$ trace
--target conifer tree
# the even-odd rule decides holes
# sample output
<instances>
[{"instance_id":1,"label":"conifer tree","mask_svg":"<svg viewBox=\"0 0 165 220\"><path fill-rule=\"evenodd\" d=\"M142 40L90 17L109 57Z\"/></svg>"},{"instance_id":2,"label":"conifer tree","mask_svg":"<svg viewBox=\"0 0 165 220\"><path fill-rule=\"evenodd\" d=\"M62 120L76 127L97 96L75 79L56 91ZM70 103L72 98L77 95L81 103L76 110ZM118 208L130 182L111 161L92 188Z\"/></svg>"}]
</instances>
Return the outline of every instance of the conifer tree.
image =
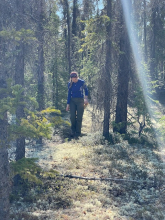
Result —
<instances>
[{"instance_id":1,"label":"conifer tree","mask_svg":"<svg viewBox=\"0 0 165 220\"><path fill-rule=\"evenodd\" d=\"M36 3L37 8L36 15L37 21L36 26L36 37L38 40L38 54L37 67L38 85L37 99L39 106L39 111L43 110L45 106L44 97L44 71L45 67L44 62L44 27L45 11L44 13L45 7L45 1L43 0L38 0Z\"/></svg>"},{"instance_id":2,"label":"conifer tree","mask_svg":"<svg viewBox=\"0 0 165 220\"><path fill-rule=\"evenodd\" d=\"M107 15L110 21L109 22L106 28L106 43L105 41L106 47L106 53L105 64L104 81L105 84L104 89L104 118L103 131L103 135L107 140L109 137L109 130L110 112L110 95L112 90L111 89L111 66L112 42L112 37L111 39L112 33L112 23L111 25L112 19L111 21L112 15L112 0L107 0L107 6L106 4L107 10Z\"/></svg>"},{"instance_id":3,"label":"conifer tree","mask_svg":"<svg viewBox=\"0 0 165 220\"><path fill-rule=\"evenodd\" d=\"M157 9L157 0L151 0L151 28L150 43L151 47L150 48L150 73L153 81L154 80L156 79L157 70L156 72L156 33L157 29L156 24L157 17L156 19Z\"/></svg>"},{"instance_id":4,"label":"conifer tree","mask_svg":"<svg viewBox=\"0 0 165 220\"><path fill-rule=\"evenodd\" d=\"M146 0L144 0L143 5L144 3L144 10L143 14L144 18L144 46L145 50L144 48L145 60L146 64L148 61L147 46L147 9Z\"/></svg>"},{"instance_id":5,"label":"conifer tree","mask_svg":"<svg viewBox=\"0 0 165 220\"><path fill-rule=\"evenodd\" d=\"M17 43L16 47L15 58L15 84L18 84L24 87L24 76L25 54L25 46L23 41L22 39ZM23 18L24 12L24 1L20 0L16 0L16 12L17 10L16 17L16 31L21 31L22 28L22 31L25 27L24 16ZM25 157L25 137L21 137L16 140L16 160L18 160L24 157ZM24 105L22 104L18 106L16 112L16 117L18 121L18 123L20 123L20 119L24 117ZM23 100L23 93L22 95L22 102Z\"/></svg>"},{"instance_id":6,"label":"conifer tree","mask_svg":"<svg viewBox=\"0 0 165 220\"><path fill-rule=\"evenodd\" d=\"M71 71L71 29L70 12L69 2L68 0L65 0L61 1L61 2L63 9L63 13L65 22L64 27L64 35L66 46L66 55L67 55L66 57L68 64L66 68L68 73L68 77L69 79L69 75Z\"/></svg>"},{"instance_id":7,"label":"conifer tree","mask_svg":"<svg viewBox=\"0 0 165 220\"><path fill-rule=\"evenodd\" d=\"M122 7L120 2L120 29L121 29L119 46L120 48L119 60L118 79L117 98L116 110L115 123L116 124L113 129L114 132L118 132L122 134L127 132L127 112L128 92L128 86L129 80L130 66L129 62L130 58L130 51L129 38L127 32L126 24L124 20L124 16Z\"/></svg>"},{"instance_id":8,"label":"conifer tree","mask_svg":"<svg viewBox=\"0 0 165 220\"><path fill-rule=\"evenodd\" d=\"M37 96L38 106L39 106L38 110L41 111L45 108L45 100L44 95L45 97L44 84L44 72L45 68L44 51L44 29L45 11L45 0L37 0L36 3L37 10L36 11L36 16L37 20L36 27L36 37L38 41L38 45L37 50L38 54L37 65L37 87ZM37 143L42 144L42 138L41 136L37 142Z\"/></svg>"},{"instance_id":9,"label":"conifer tree","mask_svg":"<svg viewBox=\"0 0 165 220\"><path fill-rule=\"evenodd\" d=\"M80 57L78 52L79 48L78 49L79 41L79 24L78 19L80 20L78 4L78 1L77 0L73 0L73 5L72 22L72 27L71 34L72 32L71 39L71 66L73 70L77 70L78 71L80 67L79 64L79 57Z\"/></svg>"},{"instance_id":10,"label":"conifer tree","mask_svg":"<svg viewBox=\"0 0 165 220\"><path fill-rule=\"evenodd\" d=\"M8 152L7 147L8 149L7 125L8 124L7 117L7 113L5 110L0 116L0 218L4 220L9 220L9 171ZM6 82L8 74L6 70L5 55L6 49L7 51L5 39L0 36L0 61L1 65L0 72L0 101L2 104L2 99L6 96L4 88L5 89L7 86L7 82ZM0 4L0 31L2 31L7 25L7 9L11 7L5 2L7 1L1 1ZM0 106L3 107L2 105Z\"/></svg>"}]
</instances>

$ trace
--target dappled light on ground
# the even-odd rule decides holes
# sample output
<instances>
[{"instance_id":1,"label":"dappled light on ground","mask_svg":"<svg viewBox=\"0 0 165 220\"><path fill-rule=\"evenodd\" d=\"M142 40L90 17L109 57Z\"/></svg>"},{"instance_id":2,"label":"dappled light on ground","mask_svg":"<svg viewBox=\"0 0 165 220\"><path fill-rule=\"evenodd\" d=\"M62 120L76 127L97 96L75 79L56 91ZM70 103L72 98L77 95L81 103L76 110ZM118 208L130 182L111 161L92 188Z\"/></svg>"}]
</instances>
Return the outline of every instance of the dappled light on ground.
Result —
<instances>
[{"instance_id":1,"label":"dappled light on ground","mask_svg":"<svg viewBox=\"0 0 165 220\"><path fill-rule=\"evenodd\" d=\"M44 178L43 185L41 188L32 188L30 192L30 202L24 201L19 201L19 205L13 202L12 208L16 208L18 213L26 212L30 216L36 217L37 220L59 220L63 219L72 220L88 220L86 219L95 220L126 220L148 219L152 220L157 219L163 220L164 211L163 200L165 196L164 187L163 164L159 156L159 152L155 145L147 141L144 145L138 143L128 144L128 140L123 140L119 134L114 135L114 143L113 145L104 140L100 132L91 133L91 117L90 112L86 111L84 117L84 124L88 122L83 132L87 134L78 139L64 140L59 141L59 138L54 137L53 141L46 141L42 148L33 148L33 151L27 153L29 157L38 157L38 162L45 171L51 169L58 172L57 176ZM79 177L92 177L105 179L111 177L112 181L91 180L87 180L76 178L64 178L64 175L71 175ZM116 179L121 179L124 181L116 181ZM135 179L138 182L130 182Z\"/></svg>"}]
</instances>

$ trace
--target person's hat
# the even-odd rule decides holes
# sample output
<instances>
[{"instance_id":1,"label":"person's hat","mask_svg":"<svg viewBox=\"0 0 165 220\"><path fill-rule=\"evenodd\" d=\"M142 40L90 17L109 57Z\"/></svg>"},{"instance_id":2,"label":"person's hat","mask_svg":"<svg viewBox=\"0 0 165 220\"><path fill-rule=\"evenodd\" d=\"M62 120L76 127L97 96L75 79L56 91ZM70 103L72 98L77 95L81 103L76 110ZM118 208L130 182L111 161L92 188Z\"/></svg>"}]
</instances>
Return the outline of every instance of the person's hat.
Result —
<instances>
[{"instance_id":1,"label":"person's hat","mask_svg":"<svg viewBox=\"0 0 165 220\"><path fill-rule=\"evenodd\" d=\"M78 76L76 72L72 72L70 75L71 78L77 78Z\"/></svg>"}]
</instances>

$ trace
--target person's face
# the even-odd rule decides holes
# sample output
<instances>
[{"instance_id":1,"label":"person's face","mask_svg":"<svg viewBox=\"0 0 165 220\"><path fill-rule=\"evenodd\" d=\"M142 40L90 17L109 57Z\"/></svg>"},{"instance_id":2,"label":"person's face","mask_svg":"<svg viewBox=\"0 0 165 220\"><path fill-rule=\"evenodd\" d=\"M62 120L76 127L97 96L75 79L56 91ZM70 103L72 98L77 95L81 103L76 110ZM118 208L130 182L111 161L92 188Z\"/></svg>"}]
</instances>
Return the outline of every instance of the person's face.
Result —
<instances>
[{"instance_id":1,"label":"person's face","mask_svg":"<svg viewBox=\"0 0 165 220\"><path fill-rule=\"evenodd\" d=\"M78 78L77 77L73 77L71 78L72 82L76 83L78 80Z\"/></svg>"}]
</instances>

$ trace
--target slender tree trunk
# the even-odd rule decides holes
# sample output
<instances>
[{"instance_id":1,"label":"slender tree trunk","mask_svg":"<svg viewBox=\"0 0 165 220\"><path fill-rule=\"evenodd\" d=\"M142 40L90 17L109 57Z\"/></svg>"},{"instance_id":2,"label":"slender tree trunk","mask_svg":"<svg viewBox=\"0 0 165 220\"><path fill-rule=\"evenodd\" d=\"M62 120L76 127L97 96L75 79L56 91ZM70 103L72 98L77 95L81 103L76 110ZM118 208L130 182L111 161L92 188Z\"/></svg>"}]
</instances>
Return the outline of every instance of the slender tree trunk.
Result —
<instances>
[{"instance_id":1,"label":"slender tree trunk","mask_svg":"<svg viewBox=\"0 0 165 220\"><path fill-rule=\"evenodd\" d=\"M57 61L56 60L55 73L55 79L56 85L55 96L56 94L55 107L57 109L59 109L59 88L58 75L57 65Z\"/></svg>"},{"instance_id":2,"label":"slender tree trunk","mask_svg":"<svg viewBox=\"0 0 165 220\"><path fill-rule=\"evenodd\" d=\"M106 84L105 85L104 90L104 115L103 132L103 136L107 139L109 139L109 130L110 112L110 104L111 86L111 51L112 47L111 38L111 27L112 9L112 0L107 0L107 15L110 19L110 21L106 28L106 56L105 67L104 80Z\"/></svg>"},{"instance_id":3,"label":"slender tree trunk","mask_svg":"<svg viewBox=\"0 0 165 220\"><path fill-rule=\"evenodd\" d=\"M45 105L44 100L45 102L44 97L44 59L43 44L42 46L43 41L42 37L40 38L39 36L39 40L42 40L39 42L38 51L38 72L37 70L38 74L38 89L37 100L39 105L39 109L38 110L40 111L44 109Z\"/></svg>"},{"instance_id":4,"label":"slender tree trunk","mask_svg":"<svg viewBox=\"0 0 165 220\"><path fill-rule=\"evenodd\" d=\"M37 70L38 82L38 90L37 99L39 106L39 111L43 110L45 106L44 99L44 50L43 46L44 44L44 29L43 25L44 21L44 0L39 0L38 3L38 8L37 15L38 19L37 30L38 48L38 66Z\"/></svg>"},{"instance_id":5,"label":"slender tree trunk","mask_svg":"<svg viewBox=\"0 0 165 220\"><path fill-rule=\"evenodd\" d=\"M9 183L9 167L8 156L8 152L7 147L8 149L7 134L7 124L8 124L7 119L7 115L6 111L3 115L3 119L0 119L0 216L1 216L0 218L4 220L9 220L9 191L10 188ZM1 76L0 83L0 89L7 87L6 86L5 74L4 77L2 72L0 72L0 78ZM1 99L5 97L5 94L1 94L0 96L0 100Z\"/></svg>"},{"instance_id":6,"label":"slender tree trunk","mask_svg":"<svg viewBox=\"0 0 165 220\"><path fill-rule=\"evenodd\" d=\"M66 0L67 6L67 19L68 33L68 59L69 71L69 75L71 71L71 35L70 20L69 5L68 0Z\"/></svg>"},{"instance_id":7,"label":"slender tree trunk","mask_svg":"<svg viewBox=\"0 0 165 220\"><path fill-rule=\"evenodd\" d=\"M44 90L44 64L45 66L44 59L44 26L43 28L44 22L44 11L45 1L43 0L38 0L37 7L38 5L37 16L38 21L37 26L37 31L36 36L38 40L38 56L37 69L38 87L37 96L38 106L39 104L38 110L41 111L45 108ZM37 141L38 144L42 144L42 137L40 137Z\"/></svg>"},{"instance_id":8,"label":"slender tree trunk","mask_svg":"<svg viewBox=\"0 0 165 220\"><path fill-rule=\"evenodd\" d=\"M150 73L153 80L157 79L156 78L156 59L155 55L156 45L156 29L157 31L156 26L156 4L157 4L155 0L151 1L153 2L152 10L151 19L151 28L152 26L151 30L150 43L151 47L150 52Z\"/></svg>"},{"instance_id":9,"label":"slender tree trunk","mask_svg":"<svg viewBox=\"0 0 165 220\"><path fill-rule=\"evenodd\" d=\"M72 35L77 36L77 13L78 9L77 4L77 0L73 0L73 14L72 29Z\"/></svg>"},{"instance_id":10,"label":"slender tree trunk","mask_svg":"<svg viewBox=\"0 0 165 220\"><path fill-rule=\"evenodd\" d=\"M146 15L146 0L144 0L144 40L145 54L145 60L146 64L148 60L147 57L148 57L147 54L147 27L146 22L147 24Z\"/></svg>"},{"instance_id":11,"label":"slender tree trunk","mask_svg":"<svg viewBox=\"0 0 165 220\"><path fill-rule=\"evenodd\" d=\"M69 5L68 0L65 0L64 3L64 18L66 15L67 29L67 36L66 34L67 40L67 51L68 67L69 74L70 76L71 68L71 35L70 20Z\"/></svg>"},{"instance_id":12,"label":"slender tree trunk","mask_svg":"<svg viewBox=\"0 0 165 220\"><path fill-rule=\"evenodd\" d=\"M16 46L15 65L15 84L18 84L24 87L24 44L21 40L17 46ZM24 23L23 19L24 9L23 1L21 0L17 0L16 2L17 10L18 10L16 22L16 30L19 31L22 29L20 28L24 28ZM16 160L18 160L24 157L25 157L25 137L21 137L16 140ZM19 122L17 123L20 123L21 118L25 117L24 116L24 105L21 105L17 106L16 114L16 118L17 118ZM22 96L21 101L25 100L24 99L23 97L24 95L23 93Z\"/></svg>"},{"instance_id":13,"label":"slender tree trunk","mask_svg":"<svg viewBox=\"0 0 165 220\"><path fill-rule=\"evenodd\" d=\"M4 220L9 220L9 206L10 208L9 201L9 187L10 189L9 182L9 167L7 145L7 115L5 112L4 115L3 119L0 119L0 216L1 216L0 218Z\"/></svg>"},{"instance_id":14,"label":"slender tree trunk","mask_svg":"<svg viewBox=\"0 0 165 220\"><path fill-rule=\"evenodd\" d=\"M4 220L8 220L9 218L9 167L8 156L8 152L7 147L8 149L7 132L7 125L8 123L7 118L7 114L5 111L2 116L4 117L0 119L0 218ZM4 88L3 89L7 87L6 80L6 76L5 69L1 68L0 73L0 89ZM0 46L0 59L3 60L2 56L3 57L5 50L4 46ZM0 95L0 99L2 99L6 97L6 95L5 93L1 93ZM0 38L0 45L5 45L4 43Z\"/></svg>"},{"instance_id":15,"label":"slender tree trunk","mask_svg":"<svg viewBox=\"0 0 165 220\"><path fill-rule=\"evenodd\" d=\"M7 118L7 114L8 113L4 112L0 119L0 219L7 220L9 220L10 203L9 202L10 185L9 184L9 172L8 151L8 146L7 127L8 123ZM6 81L7 77L6 64L5 56L6 50L6 45L7 45L4 39L0 37L0 60L1 64L0 73L0 89L5 89L7 86ZM5 7L7 8L8 6L6 2L1 0L0 5L0 31L2 31L2 26L5 27L5 25L6 19L3 17L5 16L4 12ZM4 98L6 96L5 92L1 91L0 96L0 100Z\"/></svg>"},{"instance_id":16,"label":"slender tree trunk","mask_svg":"<svg viewBox=\"0 0 165 220\"><path fill-rule=\"evenodd\" d=\"M130 70L129 59L130 55L130 51L129 38L127 32L126 25L124 19L123 10L121 6L120 21L121 21L120 28L121 26L120 45L119 65L118 74L118 81L117 100L116 111L115 124L116 124L113 129L114 132L118 132L122 134L127 132L127 110L128 92L129 74Z\"/></svg>"},{"instance_id":17,"label":"slender tree trunk","mask_svg":"<svg viewBox=\"0 0 165 220\"><path fill-rule=\"evenodd\" d=\"M53 71L53 77L52 75L53 79L53 106L58 109L59 108L58 101L59 103L58 96L59 96L58 93L59 88L58 81L58 71L57 64L58 66L57 61L57 57L55 54L55 60L53 66L52 73Z\"/></svg>"},{"instance_id":18,"label":"slender tree trunk","mask_svg":"<svg viewBox=\"0 0 165 220\"><path fill-rule=\"evenodd\" d=\"M73 10L72 27L72 33L71 37L72 35L71 42L71 58L72 56L71 62L71 66L73 70L77 70L78 72L79 64L79 53L77 51L77 45L78 37L77 39L78 32L79 32L77 23L78 13L78 5L77 0L73 0Z\"/></svg>"},{"instance_id":19,"label":"slender tree trunk","mask_svg":"<svg viewBox=\"0 0 165 220\"><path fill-rule=\"evenodd\" d=\"M53 102L53 106L57 105L55 104L56 102L56 78L55 74L54 65L53 66L53 70L52 68L53 75L52 75L53 89L53 97L52 95Z\"/></svg>"}]
</instances>

